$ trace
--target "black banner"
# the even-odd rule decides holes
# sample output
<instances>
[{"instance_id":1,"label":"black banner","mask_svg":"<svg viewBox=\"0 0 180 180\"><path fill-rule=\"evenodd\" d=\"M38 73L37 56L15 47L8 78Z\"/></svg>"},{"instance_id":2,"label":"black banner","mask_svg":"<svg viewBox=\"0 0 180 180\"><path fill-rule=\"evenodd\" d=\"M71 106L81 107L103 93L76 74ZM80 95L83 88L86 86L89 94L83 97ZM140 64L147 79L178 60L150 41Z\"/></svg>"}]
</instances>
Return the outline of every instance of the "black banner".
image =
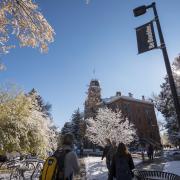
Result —
<instances>
[{"instance_id":1,"label":"black banner","mask_svg":"<svg viewBox=\"0 0 180 180\"><path fill-rule=\"evenodd\" d=\"M136 28L137 43L138 47L138 52L139 54L153 49L157 48L157 44L156 40L153 26L153 22L152 21L150 22L145 24L141 26Z\"/></svg>"}]
</instances>

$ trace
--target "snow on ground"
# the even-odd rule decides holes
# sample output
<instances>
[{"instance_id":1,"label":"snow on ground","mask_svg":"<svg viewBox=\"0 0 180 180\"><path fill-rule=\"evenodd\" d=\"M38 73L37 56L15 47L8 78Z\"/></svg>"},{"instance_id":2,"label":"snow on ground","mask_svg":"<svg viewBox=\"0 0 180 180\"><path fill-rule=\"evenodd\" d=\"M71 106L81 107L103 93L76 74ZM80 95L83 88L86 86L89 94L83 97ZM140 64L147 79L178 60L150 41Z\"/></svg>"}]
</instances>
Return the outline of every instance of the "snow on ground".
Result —
<instances>
[{"instance_id":1,"label":"snow on ground","mask_svg":"<svg viewBox=\"0 0 180 180\"><path fill-rule=\"evenodd\" d=\"M107 172L108 172L106 167L106 163L104 159L102 162L101 157L88 157L84 159L86 168L86 171L87 175L86 173L87 180L94 180L94 179L98 180L103 179L101 180L106 179L107 179Z\"/></svg>"},{"instance_id":2,"label":"snow on ground","mask_svg":"<svg viewBox=\"0 0 180 180\"><path fill-rule=\"evenodd\" d=\"M5 180L9 180L10 178L10 174L6 173L4 173L0 172L0 179Z\"/></svg>"},{"instance_id":3,"label":"snow on ground","mask_svg":"<svg viewBox=\"0 0 180 180\"><path fill-rule=\"evenodd\" d=\"M107 179L107 173L108 171L106 167L106 163L104 159L102 162L101 157L88 157L84 158L84 159L86 167L86 172L87 180L102 180ZM140 163L142 161L139 159L132 159L134 160L134 164L136 165Z\"/></svg>"},{"instance_id":4,"label":"snow on ground","mask_svg":"<svg viewBox=\"0 0 180 180\"><path fill-rule=\"evenodd\" d=\"M10 179L10 175L12 174L8 173L4 173L0 171L0 180L9 180ZM31 174L32 176L32 170L31 172L29 171L24 174L25 175L25 179L30 180ZM40 178L33 178L33 180L37 180ZM13 177L13 179L14 179L14 178ZM21 178L20 177L20 179L21 179Z\"/></svg>"},{"instance_id":5,"label":"snow on ground","mask_svg":"<svg viewBox=\"0 0 180 180\"><path fill-rule=\"evenodd\" d=\"M165 166L164 167L164 171L167 172L173 173L179 175L180 177L180 161L169 161L171 162L166 162Z\"/></svg>"},{"instance_id":6,"label":"snow on ground","mask_svg":"<svg viewBox=\"0 0 180 180\"><path fill-rule=\"evenodd\" d=\"M143 161L141 159L133 158L134 164L137 165Z\"/></svg>"},{"instance_id":7,"label":"snow on ground","mask_svg":"<svg viewBox=\"0 0 180 180\"><path fill-rule=\"evenodd\" d=\"M164 157L173 156L178 156L179 155L180 157L180 150L178 149L179 150L176 149L174 150L165 150L164 153Z\"/></svg>"}]
</instances>

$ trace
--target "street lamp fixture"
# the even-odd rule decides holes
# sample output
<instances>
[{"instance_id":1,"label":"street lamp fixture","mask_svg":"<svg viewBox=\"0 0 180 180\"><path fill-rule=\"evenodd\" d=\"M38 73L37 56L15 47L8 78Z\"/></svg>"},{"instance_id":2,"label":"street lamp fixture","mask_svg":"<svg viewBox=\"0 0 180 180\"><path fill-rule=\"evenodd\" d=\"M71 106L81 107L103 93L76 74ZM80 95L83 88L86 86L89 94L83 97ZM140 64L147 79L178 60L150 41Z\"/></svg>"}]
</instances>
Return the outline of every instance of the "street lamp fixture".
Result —
<instances>
[{"instance_id":1,"label":"street lamp fixture","mask_svg":"<svg viewBox=\"0 0 180 180\"><path fill-rule=\"evenodd\" d=\"M146 13L147 9L152 8L156 7L155 6L155 2L152 3L152 4L145 6L147 5L143 5L138 7L133 10L134 16L137 17L142 15Z\"/></svg>"},{"instance_id":2,"label":"street lamp fixture","mask_svg":"<svg viewBox=\"0 0 180 180\"><path fill-rule=\"evenodd\" d=\"M147 7L144 5L139 7L138 7L133 10L134 16L137 17L146 13L146 11Z\"/></svg>"}]
</instances>

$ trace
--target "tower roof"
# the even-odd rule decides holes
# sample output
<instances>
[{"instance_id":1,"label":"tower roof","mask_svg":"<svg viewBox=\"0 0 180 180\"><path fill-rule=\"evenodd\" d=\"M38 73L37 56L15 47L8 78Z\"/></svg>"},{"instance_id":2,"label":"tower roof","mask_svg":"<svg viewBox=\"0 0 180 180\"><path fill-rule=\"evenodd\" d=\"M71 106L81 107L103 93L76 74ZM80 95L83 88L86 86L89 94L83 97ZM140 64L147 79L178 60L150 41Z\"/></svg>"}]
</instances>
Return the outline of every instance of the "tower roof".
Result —
<instances>
[{"instance_id":1,"label":"tower roof","mask_svg":"<svg viewBox=\"0 0 180 180\"><path fill-rule=\"evenodd\" d=\"M96 79L92 79L90 83L90 86L96 86L100 87L100 84L98 80Z\"/></svg>"}]
</instances>

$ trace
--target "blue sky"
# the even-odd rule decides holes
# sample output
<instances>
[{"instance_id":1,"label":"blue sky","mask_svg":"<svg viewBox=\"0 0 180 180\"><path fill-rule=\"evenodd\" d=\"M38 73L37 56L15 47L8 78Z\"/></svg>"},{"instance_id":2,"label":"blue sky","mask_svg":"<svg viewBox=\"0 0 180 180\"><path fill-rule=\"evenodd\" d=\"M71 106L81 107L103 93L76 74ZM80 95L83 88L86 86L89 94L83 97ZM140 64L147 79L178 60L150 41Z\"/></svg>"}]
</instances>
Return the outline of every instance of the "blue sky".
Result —
<instances>
[{"instance_id":1,"label":"blue sky","mask_svg":"<svg viewBox=\"0 0 180 180\"><path fill-rule=\"evenodd\" d=\"M44 15L55 30L56 34L54 43L50 44L48 54L43 54L39 53L38 49L24 48L17 48L12 50L8 55L1 57L4 63L7 67L6 71L0 73L0 82L10 81L16 83L25 89L25 91L29 91L33 88L37 89L44 99L52 104L52 112L55 123L61 127L65 121L69 120L73 111L79 107L83 112L83 106L86 96L87 86L93 77L93 69L96 68L96 77L100 82L102 90L102 97L114 96L116 91L121 91L123 95L128 95L128 92L132 92L135 98L141 98L142 94L149 98L153 93L159 93L160 87L166 72L161 51L157 49L137 56L137 48L136 37L134 28L143 24L152 19L153 15L152 10L142 16L137 18L133 17L132 9L140 5L149 4L153 1L143 0L93 0L87 5L84 0L37 0L41 10ZM176 56L180 53L180 23L179 21L180 13L179 9L180 5L180 0L157 0L156 3L171 63Z\"/></svg>"}]
</instances>

